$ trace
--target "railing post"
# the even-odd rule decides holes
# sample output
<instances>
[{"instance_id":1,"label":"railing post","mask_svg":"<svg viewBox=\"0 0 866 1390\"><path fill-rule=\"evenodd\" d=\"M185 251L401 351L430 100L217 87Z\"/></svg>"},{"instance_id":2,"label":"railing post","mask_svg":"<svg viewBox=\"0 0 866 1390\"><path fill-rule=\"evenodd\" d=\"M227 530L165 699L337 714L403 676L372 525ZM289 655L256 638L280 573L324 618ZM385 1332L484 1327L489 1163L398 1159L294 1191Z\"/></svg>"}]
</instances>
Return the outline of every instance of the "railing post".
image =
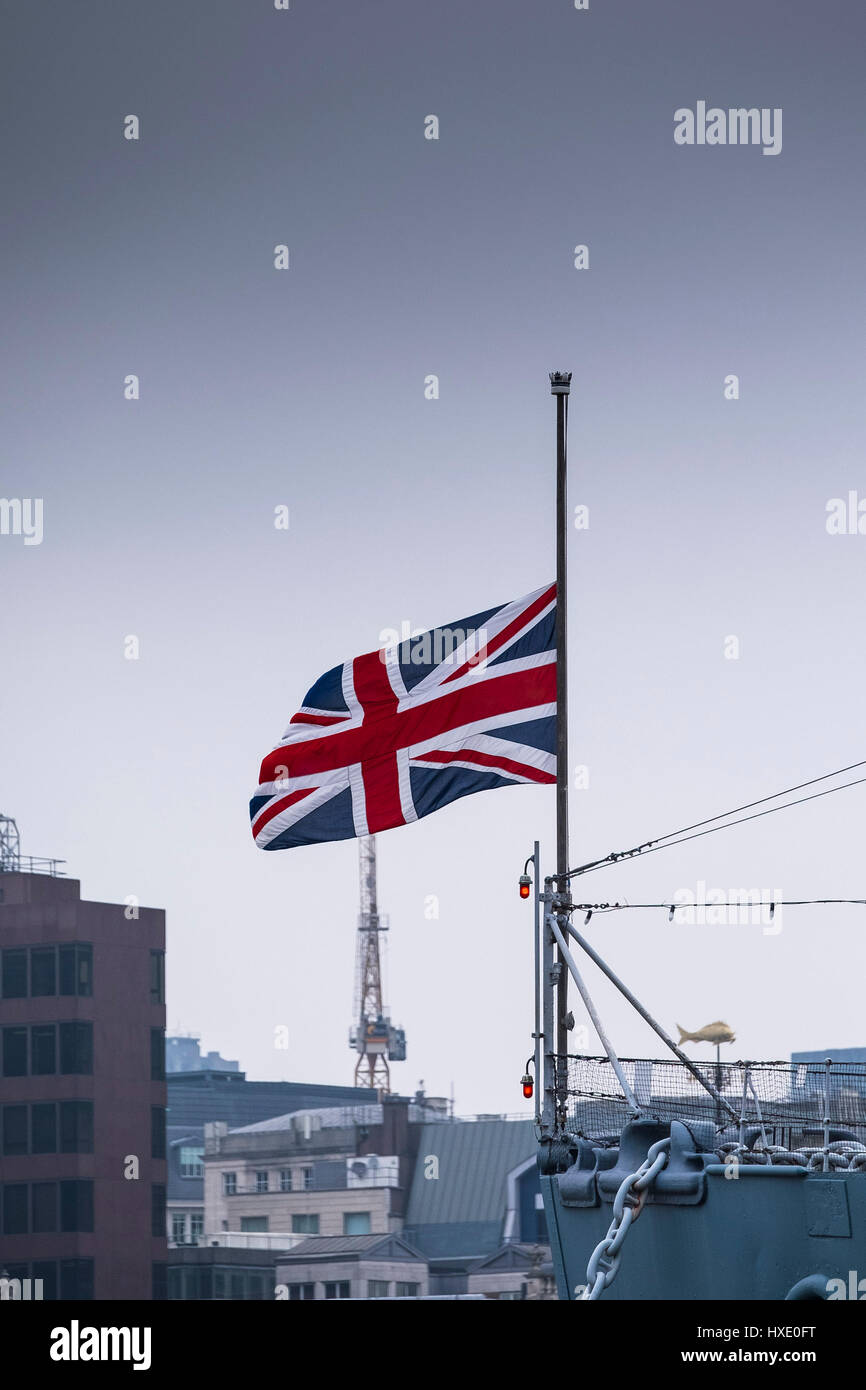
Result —
<instances>
[{"instance_id":1,"label":"railing post","mask_svg":"<svg viewBox=\"0 0 866 1390\"><path fill-rule=\"evenodd\" d=\"M535 841L533 850L534 912L534 1043L535 1117L536 1126L541 1124L542 1096L543 1086L541 1066L542 1040L541 1005L541 910L540 855L539 842Z\"/></svg>"},{"instance_id":2,"label":"railing post","mask_svg":"<svg viewBox=\"0 0 866 1390\"><path fill-rule=\"evenodd\" d=\"M831 1075L832 1059L828 1057L825 1061L824 1090L824 1107L823 1130L824 1146L822 1171L826 1173L829 1169L829 1144L831 1097Z\"/></svg>"},{"instance_id":3,"label":"railing post","mask_svg":"<svg viewBox=\"0 0 866 1390\"><path fill-rule=\"evenodd\" d=\"M541 939L542 947L541 962L543 1057L543 1100L541 1116L541 1134L543 1139L552 1140L556 1130L555 1012L556 968L554 957L554 937L547 920L553 894L553 879L547 876L544 881L544 891L541 897L542 910Z\"/></svg>"}]
</instances>

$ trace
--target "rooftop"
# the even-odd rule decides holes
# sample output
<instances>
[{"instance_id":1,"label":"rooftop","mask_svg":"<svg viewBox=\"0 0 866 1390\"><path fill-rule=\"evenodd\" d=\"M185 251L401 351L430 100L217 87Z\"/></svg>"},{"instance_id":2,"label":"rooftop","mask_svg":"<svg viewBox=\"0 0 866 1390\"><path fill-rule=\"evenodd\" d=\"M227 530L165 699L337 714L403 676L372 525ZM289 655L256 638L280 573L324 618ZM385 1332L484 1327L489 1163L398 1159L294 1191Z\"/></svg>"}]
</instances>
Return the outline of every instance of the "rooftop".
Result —
<instances>
[{"instance_id":1,"label":"rooftop","mask_svg":"<svg viewBox=\"0 0 866 1390\"><path fill-rule=\"evenodd\" d=\"M231 1132L238 1134L272 1133L297 1129L308 1116L315 1127L328 1128L348 1128L355 1125L380 1126L383 1122L384 1116L382 1104L364 1104L355 1106L310 1108L296 1110L248 1125L234 1128Z\"/></svg>"},{"instance_id":2,"label":"rooftop","mask_svg":"<svg viewBox=\"0 0 866 1390\"><path fill-rule=\"evenodd\" d=\"M207 1122L224 1121L232 1128L244 1128L289 1112L338 1104L362 1103L369 1099L369 1091L357 1088L283 1081L248 1081L243 1073L213 1073L206 1070L187 1073L169 1074L167 1078L168 1124L201 1129Z\"/></svg>"},{"instance_id":3,"label":"rooftop","mask_svg":"<svg viewBox=\"0 0 866 1390\"><path fill-rule=\"evenodd\" d=\"M406 1227L430 1223L494 1221L501 1222L505 1205L505 1186L507 1175L524 1160L535 1155L537 1146L534 1122L530 1120L479 1119L471 1123L429 1124L422 1130L418 1154L438 1158L438 1182L425 1177L425 1163L419 1160L413 1178L406 1221Z\"/></svg>"},{"instance_id":4,"label":"rooftop","mask_svg":"<svg viewBox=\"0 0 866 1390\"><path fill-rule=\"evenodd\" d=\"M363 1257L393 1258L424 1261L424 1255L410 1244L403 1236L392 1233L351 1236L310 1236L290 1250L290 1258L293 1263L308 1260L359 1259Z\"/></svg>"}]
</instances>

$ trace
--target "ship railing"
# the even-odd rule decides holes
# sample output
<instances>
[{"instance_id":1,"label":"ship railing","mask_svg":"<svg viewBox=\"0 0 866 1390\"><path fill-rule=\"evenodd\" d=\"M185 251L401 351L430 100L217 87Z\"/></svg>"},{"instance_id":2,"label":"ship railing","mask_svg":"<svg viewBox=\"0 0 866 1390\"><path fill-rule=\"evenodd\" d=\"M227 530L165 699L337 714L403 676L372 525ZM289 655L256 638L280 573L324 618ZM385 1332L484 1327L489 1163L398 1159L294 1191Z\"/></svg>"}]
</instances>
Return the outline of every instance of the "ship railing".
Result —
<instances>
[{"instance_id":1,"label":"ship railing","mask_svg":"<svg viewBox=\"0 0 866 1390\"><path fill-rule=\"evenodd\" d=\"M718 1135L746 1145L824 1148L835 1142L866 1143L866 1064L800 1063L773 1061L703 1061L695 1066L727 1104L723 1109L679 1061L665 1059L619 1058L621 1068L643 1115L663 1121L713 1121ZM630 1103L607 1056L567 1055L554 1058L557 1091L566 1098L566 1129L576 1135L602 1144L618 1142L619 1132L632 1114Z\"/></svg>"}]
</instances>

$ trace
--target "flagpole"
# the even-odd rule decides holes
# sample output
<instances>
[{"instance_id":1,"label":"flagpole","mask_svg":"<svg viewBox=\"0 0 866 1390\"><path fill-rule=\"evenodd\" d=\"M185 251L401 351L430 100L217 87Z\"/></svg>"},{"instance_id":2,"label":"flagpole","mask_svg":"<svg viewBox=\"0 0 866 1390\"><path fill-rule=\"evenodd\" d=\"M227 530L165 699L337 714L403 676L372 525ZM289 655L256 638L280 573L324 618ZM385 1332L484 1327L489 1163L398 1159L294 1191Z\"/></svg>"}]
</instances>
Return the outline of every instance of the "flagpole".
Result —
<instances>
[{"instance_id":1,"label":"flagpole","mask_svg":"<svg viewBox=\"0 0 866 1390\"><path fill-rule=\"evenodd\" d=\"M568 782L569 772L568 749L567 660L567 551L568 529L567 502L567 409L571 378L571 372L554 372L550 374L550 392L556 399L557 445L556 591L557 758L556 765L556 872L558 893L561 898L568 894L569 847L568 842ZM568 1031L566 1027L568 973L562 952L557 950L558 969L556 1051L561 1058L567 1054ZM567 1079L563 1073L557 1087L560 1106L564 1107Z\"/></svg>"}]
</instances>

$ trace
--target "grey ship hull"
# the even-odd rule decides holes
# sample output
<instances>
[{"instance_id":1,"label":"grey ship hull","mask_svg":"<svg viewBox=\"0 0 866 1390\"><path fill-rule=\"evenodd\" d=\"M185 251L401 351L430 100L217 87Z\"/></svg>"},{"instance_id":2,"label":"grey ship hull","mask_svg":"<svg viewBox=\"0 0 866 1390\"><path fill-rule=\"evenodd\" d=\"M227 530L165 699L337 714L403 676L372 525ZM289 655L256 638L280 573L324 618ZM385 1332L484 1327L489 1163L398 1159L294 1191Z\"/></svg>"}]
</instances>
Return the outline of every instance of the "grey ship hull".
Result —
<instances>
[{"instance_id":1,"label":"grey ship hull","mask_svg":"<svg viewBox=\"0 0 866 1390\"><path fill-rule=\"evenodd\" d=\"M575 1163L564 1171L540 1176L559 1297L573 1300L586 1283L587 1259L610 1226L612 1197L623 1176L637 1168L653 1139L670 1132L672 1140L670 1160L624 1240L617 1276L601 1295L603 1300L768 1300L866 1297L866 1172L809 1172L798 1166L739 1165L736 1176L711 1152L701 1152L701 1135L676 1122L669 1126L640 1121L625 1127L619 1149L600 1150L582 1141Z\"/></svg>"}]
</instances>

